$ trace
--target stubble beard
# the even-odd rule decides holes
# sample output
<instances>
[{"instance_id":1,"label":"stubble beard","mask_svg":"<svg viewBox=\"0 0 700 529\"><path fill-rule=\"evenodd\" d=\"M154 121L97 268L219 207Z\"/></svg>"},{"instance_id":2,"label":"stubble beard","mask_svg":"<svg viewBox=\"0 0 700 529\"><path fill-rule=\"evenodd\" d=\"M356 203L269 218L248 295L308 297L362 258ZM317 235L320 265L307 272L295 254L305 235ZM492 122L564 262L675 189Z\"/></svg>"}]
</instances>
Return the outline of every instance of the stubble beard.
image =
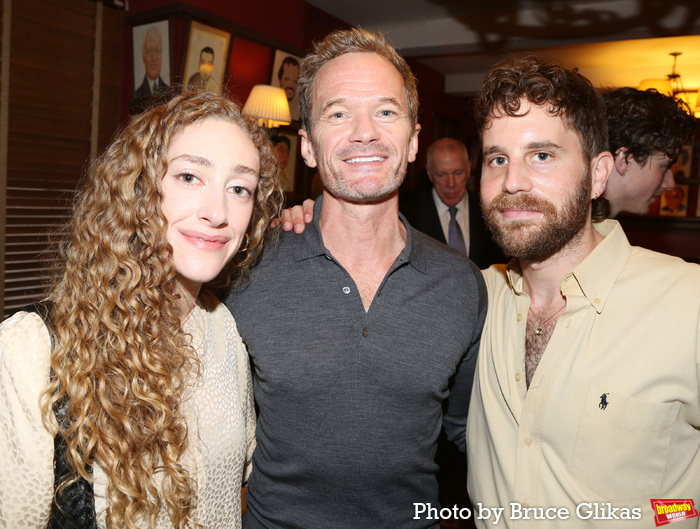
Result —
<instances>
[{"instance_id":1,"label":"stubble beard","mask_svg":"<svg viewBox=\"0 0 700 529\"><path fill-rule=\"evenodd\" d=\"M519 259L536 262L544 261L581 237L589 217L591 206L591 181L589 169L576 189L559 209L551 202L523 194L517 195L500 194L489 204L482 203L485 222L495 241L506 255ZM501 211L511 207L515 207L542 213L543 218L537 221L504 221Z\"/></svg>"},{"instance_id":2,"label":"stubble beard","mask_svg":"<svg viewBox=\"0 0 700 529\"><path fill-rule=\"evenodd\" d=\"M353 182L345 175L340 167L325 166L329 174L324 174L323 168L319 167L320 174L325 190L337 198L353 202L377 202L398 189L405 178L408 162L404 160L397 167L389 169L388 173L383 175L380 182L377 176L368 176L367 180L371 178L375 182L364 182L365 178L359 177L361 181ZM361 149L347 149L334 156L337 161L364 155ZM386 146L379 148L373 146L371 152L375 154L379 151L390 160L396 158L396 151L391 147ZM340 165L346 162L340 161Z\"/></svg>"}]
</instances>

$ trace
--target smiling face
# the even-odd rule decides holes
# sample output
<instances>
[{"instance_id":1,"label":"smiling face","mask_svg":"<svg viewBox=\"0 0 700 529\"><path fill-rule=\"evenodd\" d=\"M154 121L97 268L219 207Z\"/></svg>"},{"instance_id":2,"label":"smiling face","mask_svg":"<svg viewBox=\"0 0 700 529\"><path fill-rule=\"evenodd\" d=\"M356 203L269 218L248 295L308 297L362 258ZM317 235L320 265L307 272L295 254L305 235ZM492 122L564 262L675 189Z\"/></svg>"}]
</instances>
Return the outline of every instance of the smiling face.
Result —
<instances>
[{"instance_id":1,"label":"smiling face","mask_svg":"<svg viewBox=\"0 0 700 529\"><path fill-rule=\"evenodd\" d=\"M180 282L195 298L201 285L214 279L237 251L244 237L252 215L260 165L258 152L252 141L237 125L219 119L209 118L185 128L170 145L167 155L168 169L162 180L162 210L168 224L166 237L173 249L173 258Z\"/></svg>"},{"instance_id":2,"label":"smiling face","mask_svg":"<svg viewBox=\"0 0 700 529\"><path fill-rule=\"evenodd\" d=\"M581 143L576 132L566 126L561 118L523 100L521 110L524 115L516 117L497 115L490 120L483 131L484 162L481 183L481 195L485 219L495 238L506 254L530 261L542 261L577 239L590 223L591 200L594 194L602 192L607 174L596 168L593 181L591 168L597 167L599 154L590 164L585 162Z\"/></svg>"},{"instance_id":3,"label":"smiling face","mask_svg":"<svg viewBox=\"0 0 700 529\"><path fill-rule=\"evenodd\" d=\"M400 75L388 61L372 53L348 53L330 61L321 68L316 81L311 108L313 133L310 137L305 130L300 130L302 154L309 167L318 167L325 189L336 198L352 201L365 201L379 198L395 191L403 181L408 163L414 161L418 145L417 137L420 126L412 127L408 113L406 95Z\"/></svg>"},{"instance_id":4,"label":"smiling face","mask_svg":"<svg viewBox=\"0 0 700 529\"><path fill-rule=\"evenodd\" d=\"M300 68L298 64L288 63L283 64L280 80L280 87L285 90L286 96L289 101L293 100L296 95L298 84L298 80Z\"/></svg>"}]
</instances>

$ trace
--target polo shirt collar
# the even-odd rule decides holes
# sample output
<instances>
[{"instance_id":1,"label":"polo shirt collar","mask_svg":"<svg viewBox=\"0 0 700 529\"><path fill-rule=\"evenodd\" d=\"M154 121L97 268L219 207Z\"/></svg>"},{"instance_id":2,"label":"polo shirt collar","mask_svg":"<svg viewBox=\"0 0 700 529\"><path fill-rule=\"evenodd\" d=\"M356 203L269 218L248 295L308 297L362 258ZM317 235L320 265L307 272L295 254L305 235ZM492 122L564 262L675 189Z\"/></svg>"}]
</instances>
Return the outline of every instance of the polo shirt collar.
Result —
<instances>
[{"instance_id":1,"label":"polo shirt collar","mask_svg":"<svg viewBox=\"0 0 700 529\"><path fill-rule=\"evenodd\" d=\"M294 255L295 261L300 261L321 256L331 256L330 252L324 245L320 229L319 222L323 199L322 195L315 200L313 211L313 221L307 225L305 230L300 236L302 241L297 245ZM399 212L399 218L404 225L407 233L405 246L397 258L395 265L392 269L407 262L419 271L425 274L426 264L426 260L425 256L426 252L420 239L414 239L411 227L403 215Z\"/></svg>"},{"instance_id":2,"label":"polo shirt collar","mask_svg":"<svg viewBox=\"0 0 700 529\"><path fill-rule=\"evenodd\" d=\"M631 253L631 246L618 221L610 219L592 225L605 239L570 273L563 278L561 285L562 292L566 297L578 294L582 294L598 313L602 312L606 302ZM522 273L518 260L512 259L507 268L507 275L510 286L516 295L522 294L523 282Z\"/></svg>"},{"instance_id":3,"label":"polo shirt collar","mask_svg":"<svg viewBox=\"0 0 700 529\"><path fill-rule=\"evenodd\" d=\"M313 219L311 223L307 224L304 232L300 235L301 239L300 243L296 247L294 257L296 262L320 256L330 255L330 252L325 248L320 230L319 222L323 198L322 194L315 201L313 211Z\"/></svg>"}]
</instances>

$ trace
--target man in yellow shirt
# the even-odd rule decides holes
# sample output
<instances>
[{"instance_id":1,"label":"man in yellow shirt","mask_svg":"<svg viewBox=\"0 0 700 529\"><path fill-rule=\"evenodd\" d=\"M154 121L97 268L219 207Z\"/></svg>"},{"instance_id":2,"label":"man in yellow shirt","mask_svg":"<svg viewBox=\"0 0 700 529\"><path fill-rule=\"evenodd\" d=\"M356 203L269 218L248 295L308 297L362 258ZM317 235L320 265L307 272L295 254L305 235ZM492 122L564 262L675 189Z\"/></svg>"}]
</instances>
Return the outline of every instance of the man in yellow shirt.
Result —
<instances>
[{"instance_id":1,"label":"man in yellow shirt","mask_svg":"<svg viewBox=\"0 0 700 529\"><path fill-rule=\"evenodd\" d=\"M654 527L672 515L675 529L698 526L697 511L686 506L700 503L700 268L676 258L630 246L618 222L604 219L608 207L602 195L615 160L608 147L605 107L591 83L576 72L530 57L501 62L488 73L476 107L484 145L481 195L485 218L503 252L514 258L508 266L495 265L484 272L489 295L489 308L482 338L467 427L468 486L477 527Z\"/></svg>"}]
</instances>

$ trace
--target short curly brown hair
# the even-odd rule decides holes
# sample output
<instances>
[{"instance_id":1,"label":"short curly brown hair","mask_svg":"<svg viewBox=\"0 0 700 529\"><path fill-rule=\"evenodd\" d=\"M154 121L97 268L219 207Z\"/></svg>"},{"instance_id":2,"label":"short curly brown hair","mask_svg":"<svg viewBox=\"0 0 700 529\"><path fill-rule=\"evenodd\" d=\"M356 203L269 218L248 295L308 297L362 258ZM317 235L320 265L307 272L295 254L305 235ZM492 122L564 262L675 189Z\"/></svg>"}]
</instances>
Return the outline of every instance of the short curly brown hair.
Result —
<instances>
[{"instance_id":1,"label":"short curly brown hair","mask_svg":"<svg viewBox=\"0 0 700 529\"><path fill-rule=\"evenodd\" d=\"M565 124L578 135L583 150L584 160L588 163L598 154L608 150L608 139L606 115L602 98L591 82L575 69L568 69L554 62L543 60L532 55L523 57L509 57L496 64L487 74L484 80L484 85L475 102L475 119L480 131L489 126L491 119L501 113L510 116L520 116L521 100L525 99L534 105L546 107L549 112L562 118ZM609 217L610 206L607 199L600 197L593 201L593 219L597 221Z\"/></svg>"},{"instance_id":2,"label":"short curly brown hair","mask_svg":"<svg viewBox=\"0 0 700 529\"><path fill-rule=\"evenodd\" d=\"M684 102L665 95L653 90L642 91L628 87L608 91L603 94L603 100L606 108L609 137L609 150L614 154L621 148L625 148L627 152L638 164L643 165L654 152L663 152L669 159L671 164L675 163L683 145L691 142L695 128L695 120Z\"/></svg>"}]
</instances>

